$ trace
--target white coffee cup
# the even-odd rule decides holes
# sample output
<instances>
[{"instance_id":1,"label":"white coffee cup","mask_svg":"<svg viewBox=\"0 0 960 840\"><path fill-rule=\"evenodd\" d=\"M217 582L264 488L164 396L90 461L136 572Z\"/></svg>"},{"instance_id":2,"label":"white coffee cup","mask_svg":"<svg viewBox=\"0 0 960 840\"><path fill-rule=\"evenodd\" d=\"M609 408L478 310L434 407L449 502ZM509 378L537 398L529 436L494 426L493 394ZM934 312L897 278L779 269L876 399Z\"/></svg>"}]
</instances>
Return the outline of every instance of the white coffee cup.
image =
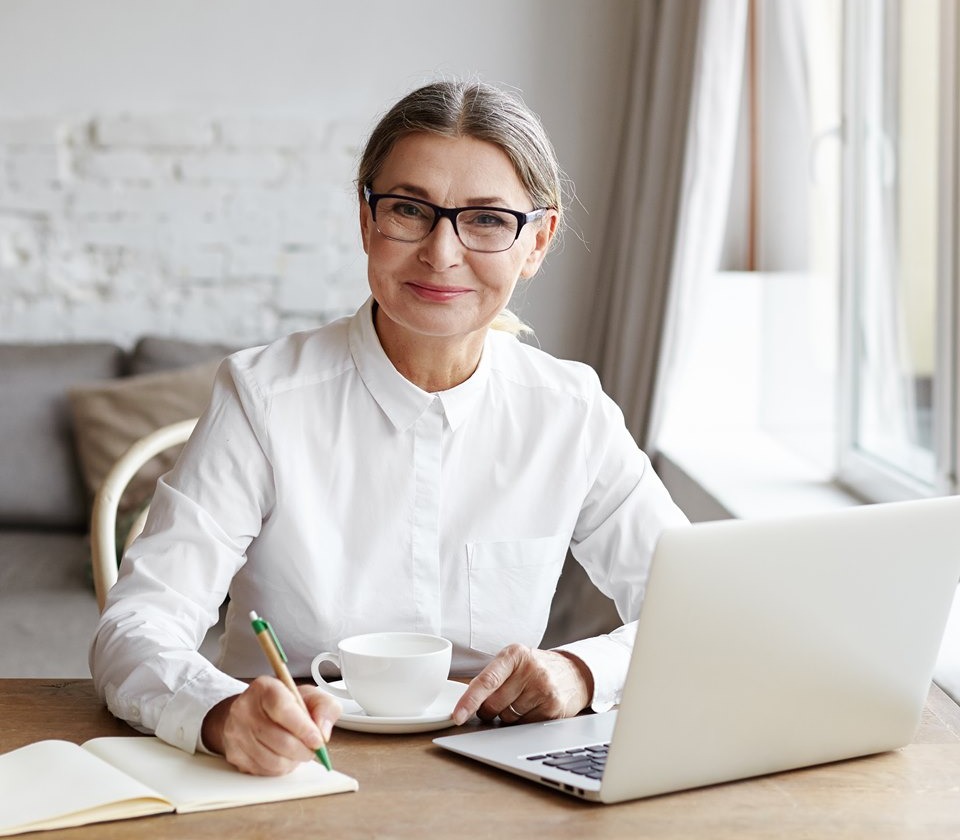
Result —
<instances>
[{"instance_id":1,"label":"white coffee cup","mask_svg":"<svg viewBox=\"0 0 960 840\"><path fill-rule=\"evenodd\" d=\"M451 663L452 645L449 640L434 635L406 632L381 632L358 635L342 640L338 646L338 652L322 652L312 659L311 674L320 688L342 699L354 700L370 716L409 717L422 715L438 697L447 680ZM331 662L338 666L346 686L345 690L326 682L319 672L321 662Z\"/></svg>"}]
</instances>

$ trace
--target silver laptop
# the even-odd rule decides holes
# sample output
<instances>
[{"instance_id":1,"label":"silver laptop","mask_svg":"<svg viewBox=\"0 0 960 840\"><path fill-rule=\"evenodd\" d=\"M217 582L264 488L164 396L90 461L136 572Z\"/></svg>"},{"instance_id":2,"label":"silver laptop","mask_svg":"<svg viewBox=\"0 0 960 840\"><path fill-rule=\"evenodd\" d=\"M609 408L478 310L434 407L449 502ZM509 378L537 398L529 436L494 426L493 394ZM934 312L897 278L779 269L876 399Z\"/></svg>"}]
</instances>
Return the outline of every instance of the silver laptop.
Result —
<instances>
[{"instance_id":1,"label":"silver laptop","mask_svg":"<svg viewBox=\"0 0 960 840\"><path fill-rule=\"evenodd\" d=\"M436 745L583 798L611 803L890 750L909 744L916 733L960 571L960 496L861 507L782 520L710 522L664 532L657 545L619 710L558 721L508 726L436 738Z\"/></svg>"}]
</instances>

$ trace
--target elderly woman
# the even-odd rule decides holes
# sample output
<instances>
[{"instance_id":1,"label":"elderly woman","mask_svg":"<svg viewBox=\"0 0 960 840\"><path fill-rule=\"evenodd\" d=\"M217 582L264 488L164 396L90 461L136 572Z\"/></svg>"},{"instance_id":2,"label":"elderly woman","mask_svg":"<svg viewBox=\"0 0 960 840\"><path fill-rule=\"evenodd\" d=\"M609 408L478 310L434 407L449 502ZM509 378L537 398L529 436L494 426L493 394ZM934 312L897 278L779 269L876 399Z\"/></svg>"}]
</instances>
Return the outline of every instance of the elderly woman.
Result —
<instances>
[{"instance_id":1,"label":"elderly woman","mask_svg":"<svg viewBox=\"0 0 960 840\"><path fill-rule=\"evenodd\" d=\"M359 221L372 295L354 316L228 357L220 369L210 403L174 470L159 481L146 529L125 557L92 646L91 666L98 690L114 714L186 750L213 750L247 773L278 774L311 757L341 713L337 702L314 686L302 686L306 714L268 669L246 617L255 608L272 618L296 676L307 676L312 656L350 635L379 630L413 630L441 635L453 641L453 674L474 676L452 717L534 721L606 708L617 702L629 659L635 625L550 650L538 650L567 548L629 623L638 617L653 546L663 528L685 522L589 367L558 360L516 339L522 325L506 308L517 282L537 273L562 223L561 175L550 143L537 118L516 99L486 84L439 82L412 92L386 113L369 138L358 172ZM227 593L231 598L216 668L196 651Z\"/></svg>"}]
</instances>

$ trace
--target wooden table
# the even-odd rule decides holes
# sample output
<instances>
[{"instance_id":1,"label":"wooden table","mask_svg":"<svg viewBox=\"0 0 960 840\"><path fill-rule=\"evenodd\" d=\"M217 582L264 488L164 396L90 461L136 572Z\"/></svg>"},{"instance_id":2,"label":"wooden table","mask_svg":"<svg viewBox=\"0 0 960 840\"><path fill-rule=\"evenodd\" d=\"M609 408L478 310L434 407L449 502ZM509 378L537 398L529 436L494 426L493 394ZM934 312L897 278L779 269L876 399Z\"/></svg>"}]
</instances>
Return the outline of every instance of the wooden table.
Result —
<instances>
[{"instance_id":1,"label":"wooden table","mask_svg":"<svg viewBox=\"0 0 960 840\"><path fill-rule=\"evenodd\" d=\"M135 838L142 840L157 838L354 838L378 837L457 838L485 837L668 838L872 838L960 838L960 708L934 686L915 742L902 750L866 758L610 806L581 802L434 748L431 733L392 736L337 731L330 747L335 766L361 781L356 793L195 814L157 816L36 834L36 838ZM0 753L43 738L61 738L79 743L96 736L135 734L101 707L89 680L0 679Z\"/></svg>"}]
</instances>

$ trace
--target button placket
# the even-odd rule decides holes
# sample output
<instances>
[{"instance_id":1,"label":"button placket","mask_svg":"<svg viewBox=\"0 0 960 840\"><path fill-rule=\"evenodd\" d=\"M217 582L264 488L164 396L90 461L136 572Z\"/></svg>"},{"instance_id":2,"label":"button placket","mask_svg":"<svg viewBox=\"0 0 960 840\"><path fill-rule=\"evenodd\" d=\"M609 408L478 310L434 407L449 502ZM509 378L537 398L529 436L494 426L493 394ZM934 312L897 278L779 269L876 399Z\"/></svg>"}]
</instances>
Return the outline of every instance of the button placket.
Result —
<instances>
[{"instance_id":1,"label":"button placket","mask_svg":"<svg viewBox=\"0 0 960 840\"><path fill-rule=\"evenodd\" d=\"M438 634L441 626L440 605L439 526L441 494L442 440L444 417L442 402L435 396L433 401L415 424L414 466L415 478L415 494L412 551L413 588L416 604L417 627L419 631Z\"/></svg>"}]
</instances>

